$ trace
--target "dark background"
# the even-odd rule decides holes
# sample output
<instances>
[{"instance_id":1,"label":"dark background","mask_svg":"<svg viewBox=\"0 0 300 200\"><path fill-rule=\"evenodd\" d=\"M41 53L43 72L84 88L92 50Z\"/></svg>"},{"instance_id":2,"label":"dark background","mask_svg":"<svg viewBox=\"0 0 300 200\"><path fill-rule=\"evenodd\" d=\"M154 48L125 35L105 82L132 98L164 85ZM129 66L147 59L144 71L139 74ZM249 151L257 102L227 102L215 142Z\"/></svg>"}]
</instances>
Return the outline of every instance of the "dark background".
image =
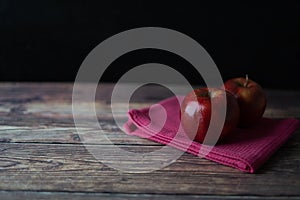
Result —
<instances>
[{"instance_id":1,"label":"dark background","mask_svg":"<svg viewBox=\"0 0 300 200\"><path fill-rule=\"evenodd\" d=\"M188 1L181 1L181 3L156 1L120 1L48 0L30 1L0 0L0 81L74 81L77 71L87 54L102 41L115 34L128 29L147 26L157 26L177 30L191 37L200 43L209 53L217 65L224 79L247 75L265 87L292 89L300 89L299 76L296 70L300 65L300 7L300 3L294 2L277 4L273 3L258 4L225 2L221 3L192 3ZM201 78L194 72L192 67L182 58L167 52L147 49L129 53L121 57L111 64L101 80L106 81L115 81L131 67L148 62L157 62L169 65L182 73L193 83L198 84Z\"/></svg>"}]
</instances>

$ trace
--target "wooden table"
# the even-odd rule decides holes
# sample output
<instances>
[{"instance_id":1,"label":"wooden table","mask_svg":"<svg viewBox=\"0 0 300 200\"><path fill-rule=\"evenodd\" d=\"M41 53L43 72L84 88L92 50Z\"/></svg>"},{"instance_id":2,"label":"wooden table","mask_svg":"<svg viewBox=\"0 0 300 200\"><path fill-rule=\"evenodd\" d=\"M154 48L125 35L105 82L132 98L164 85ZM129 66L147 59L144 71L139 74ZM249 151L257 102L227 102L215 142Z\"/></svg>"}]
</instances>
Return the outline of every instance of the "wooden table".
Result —
<instances>
[{"instance_id":1,"label":"wooden table","mask_svg":"<svg viewBox=\"0 0 300 200\"><path fill-rule=\"evenodd\" d=\"M83 145L75 128L72 112L72 83L0 83L0 199L88 199L162 199L239 199L243 198L252 199L300 199L300 130L298 129L288 142L284 145L254 174L244 173L236 169L218 164L214 162L196 157L186 153L169 166L150 173L126 173L112 168L95 159ZM150 151L161 146L153 142L124 134L115 124L111 114L109 100L113 85L109 84L101 84L101 92L96 95L99 119L112 142L120 147L135 151ZM300 119L300 91L266 90L269 100L265 116L275 118L295 117ZM173 94L160 87L150 86L136 92L131 103L131 107L144 107ZM119 117L126 119L126 107L121 98ZM84 113L85 107L88 103L83 100L82 105L83 116L88 122L88 113ZM95 144L99 148L106 148L109 144L99 141ZM82 85L82 90L89 86ZM82 129L89 128L82 124Z\"/></svg>"}]
</instances>

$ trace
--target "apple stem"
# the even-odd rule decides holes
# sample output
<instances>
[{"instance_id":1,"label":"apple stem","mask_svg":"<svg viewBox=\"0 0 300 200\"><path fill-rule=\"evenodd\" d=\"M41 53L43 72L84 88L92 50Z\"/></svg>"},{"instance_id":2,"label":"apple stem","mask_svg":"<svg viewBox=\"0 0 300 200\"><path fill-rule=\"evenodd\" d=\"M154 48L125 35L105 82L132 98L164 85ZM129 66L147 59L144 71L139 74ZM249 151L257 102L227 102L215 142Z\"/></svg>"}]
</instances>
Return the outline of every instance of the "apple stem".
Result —
<instances>
[{"instance_id":1,"label":"apple stem","mask_svg":"<svg viewBox=\"0 0 300 200\"><path fill-rule=\"evenodd\" d=\"M243 86L246 87L247 87L248 81L248 74L246 74L246 81Z\"/></svg>"}]
</instances>

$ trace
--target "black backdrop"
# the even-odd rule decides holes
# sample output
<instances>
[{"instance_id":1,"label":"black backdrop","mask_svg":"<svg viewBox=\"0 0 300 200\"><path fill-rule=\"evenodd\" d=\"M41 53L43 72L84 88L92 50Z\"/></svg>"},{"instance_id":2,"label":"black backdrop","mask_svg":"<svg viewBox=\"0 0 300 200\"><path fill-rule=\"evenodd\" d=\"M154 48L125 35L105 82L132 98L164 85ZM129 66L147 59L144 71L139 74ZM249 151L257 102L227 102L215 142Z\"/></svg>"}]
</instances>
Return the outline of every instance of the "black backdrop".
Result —
<instances>
[{"instance_id":1,"label":"black backdrop","mask_svg":"<svg viewBox=\"0 0 300 200\"><path fill-rule=\"evenodd\" d=\"M147 26L157 26L177 30L191 37L200 43L209 53L217 65L224 79L240 76L248 75L265 87L283 88L288 89L295 88L300 89L299 76L295 71L300 65L300 3L269 4L231 3L226 2L220 3L192 3L188 1L181 1L181 3L157 1L101 1L69 0L65 1L55 0L20 1L12 0L0 0L0 81L74 81L77 71L85 57L94 47L107 38L115 34L128 29ZM126 54L121 57L109 67L101 80L106 81L115 81L130 68L143 63L152 62L158 62L169 65L182 73L193 83L199 83L199 78L185 61L170 53L156 50L142 50Z\"/></svg>"}]
</instances>

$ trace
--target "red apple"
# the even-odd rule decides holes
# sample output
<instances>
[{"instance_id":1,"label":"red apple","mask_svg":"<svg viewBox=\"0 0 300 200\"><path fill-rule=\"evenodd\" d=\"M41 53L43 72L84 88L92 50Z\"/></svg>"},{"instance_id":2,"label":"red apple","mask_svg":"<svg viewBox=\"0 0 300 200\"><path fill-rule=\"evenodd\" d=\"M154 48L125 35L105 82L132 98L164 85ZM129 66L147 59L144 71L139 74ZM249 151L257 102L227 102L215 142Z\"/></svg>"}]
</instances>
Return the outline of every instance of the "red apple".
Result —
<instances>
[{"instance_id":1,"label":"red apple","mask_svg":"<svg viewBox=\"0 0 300 200\"><path fill-rule=\"evenodd\" d=\"M218 123L224 123L222 131L217 141L217 143L228 137L233 131L236 127L239 119L239 107L236 99L233 94L228 92L223 89L217 88L211 88L204 87L195 89L186 95L181 105L181 123L184 130L188 137L202 144L206 136L209 125L212 123L212 125ZM220 114L221 109L226 109L225 122L224 121L224 116L222 120ZM211 119L212 111L216 117L215 117L213 122ZM209 141L205 140L206 144L213 143L215 141L211 141L207 140ZM211 109L212 101L214 102L213 110ZM224 104L226 99L227 104ZM223 107L226 105L228 106L225 108Z\"/></svg>"},{"instance_id":2,"label":"red apple","mask_svg":"<svg viewBox=\"0 0 300 200\"><path fill-rule=\"evenodd\" d=\"M225 89L229 91L234 94L237 99L240 109L240 119L238 125L240 127L249 127L253 125L259 121L262 117L264 113L266 107L267 101L266 95L262 87L256 82L248 78L247 74L246 77L240 77L234 78L227 80L224 84Z\"/></svg>"}]
</instances>

